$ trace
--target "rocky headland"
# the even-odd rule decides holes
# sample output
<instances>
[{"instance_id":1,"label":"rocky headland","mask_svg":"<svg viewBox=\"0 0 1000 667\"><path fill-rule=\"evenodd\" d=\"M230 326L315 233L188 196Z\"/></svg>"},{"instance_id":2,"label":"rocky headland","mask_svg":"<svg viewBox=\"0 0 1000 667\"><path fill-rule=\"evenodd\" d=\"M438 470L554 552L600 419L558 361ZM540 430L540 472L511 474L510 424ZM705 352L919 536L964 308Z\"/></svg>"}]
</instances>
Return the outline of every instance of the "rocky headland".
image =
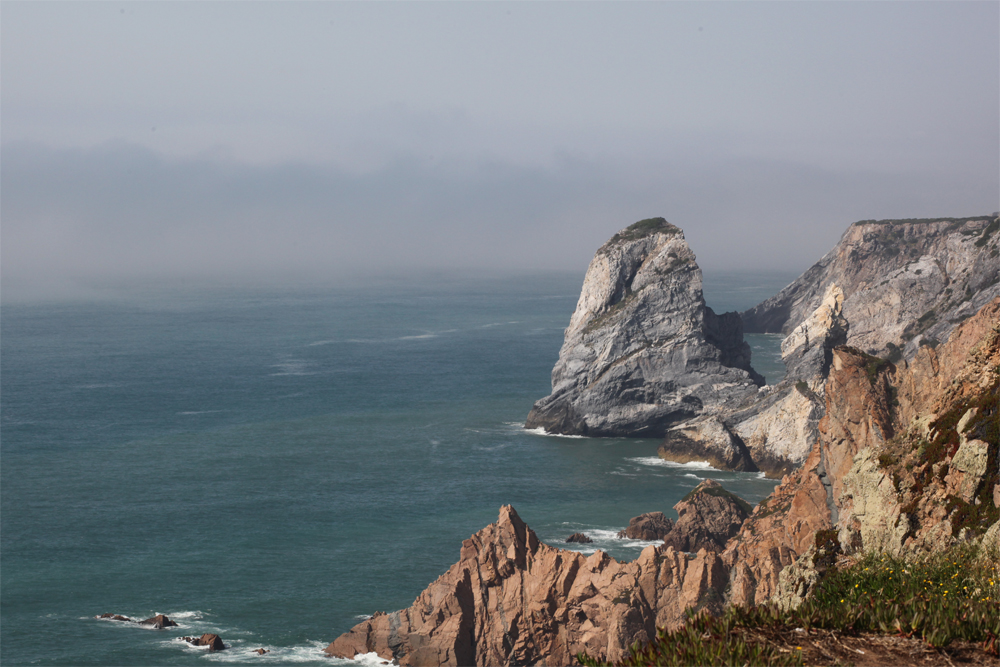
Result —
<instances>
[{"instance_id":1,"label":"rocky headland","mask_svg":"<svg viewBox=\"0 0 1000 667\"><path fill-rule=\"evenodd\" d=\"M819 436L819 423L825 409L823 394L835 346L846 345L893 362L913 359L921 347L936 347L955 328L1000 293L1000 220L993 215L974 218L885 221L863 221L850 226L834 249L779 294L741 314L746 332L785 333L781 348L786 371L783 381L754 395L728 401L718 410L674 425L667 433L659 452L663 458L683 462L698 457L724 469L745 469L737 453L747 452L756 467L777 479L801 467Z\"/></svg>"},{"instance_id":2,"label":"rocky headland","mask_svg":"<svg viewBox=\"0 0 1000 667\"><path fill-rule=\"evenodd\" d=\"M824 391L825 411L806 461L749 514L718 485L707 482L676 506L679 516L662 545L646 547L635 562L619 563L600 551L588 556L543 545L509 505L501 509L499 520L463 542L459 561L421 594L410 608L387 614L379 612L330 644L326 654L343 657L372 652L403 665L462 665L571 664L579 652L614 662L629 657L629 646L651 642L660 628L678 628L685 624L686 612L718 614L728 607L752 607L770 602L787 609L804 603L836 558L854 560L869 552L895 556L945 551L961 544L982 544L1000 554L1000 427L1000 297L953 330L947 341L936 347L922 346L911 361L889 362L849 346L834 346ZM709 526L730 535L721 554L704 547L690 554L671 545L671 536L687 523L688 537Z\"/></svg>"},{"instance_id":3,"label":"rocky headland","mask_svg":"<svg viewBox=\"0 0 1000 667\"><path fill-rule=\"evenodd\" d=\"M536 402L526 420L526 428L542 428L551 433L598 436L663 437L670 425L756 394L763 380L750 366L750 350L743 337L738 313L716 314L704 302L701 271L682 231L660 217L641 221L618 232L598 250L590 264L552 376L552 394ZM733 461L733 467L754 470L748 456Z\"/></svg>"}]
</instances>

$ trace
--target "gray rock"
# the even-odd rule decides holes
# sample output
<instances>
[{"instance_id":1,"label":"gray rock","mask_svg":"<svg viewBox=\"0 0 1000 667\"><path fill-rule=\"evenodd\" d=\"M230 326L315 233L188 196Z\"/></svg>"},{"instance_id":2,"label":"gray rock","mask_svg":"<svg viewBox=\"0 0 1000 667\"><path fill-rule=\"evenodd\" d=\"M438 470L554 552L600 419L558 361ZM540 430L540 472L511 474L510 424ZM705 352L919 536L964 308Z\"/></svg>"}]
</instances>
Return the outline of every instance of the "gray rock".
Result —
<instances>
[{"instance_id":1,"label":"gray rock","mask_svg":"<svg viewBox=\"0 0 1000 667\"><path fill-rule=\"evenodd\" d=\"M641 221L621 231L598 250L587 271L578 304L567 329L558 361L552 372L552 394L534 404L525 424L529 428L541 428L553 433L599 436L663 437L671 425L727 404L755 396L763 380L750 366L750 348L743 340L741 321L736 313L717 315L704 304L701 272L681 230L660 218Z\"/></svg>"}]
</instances>

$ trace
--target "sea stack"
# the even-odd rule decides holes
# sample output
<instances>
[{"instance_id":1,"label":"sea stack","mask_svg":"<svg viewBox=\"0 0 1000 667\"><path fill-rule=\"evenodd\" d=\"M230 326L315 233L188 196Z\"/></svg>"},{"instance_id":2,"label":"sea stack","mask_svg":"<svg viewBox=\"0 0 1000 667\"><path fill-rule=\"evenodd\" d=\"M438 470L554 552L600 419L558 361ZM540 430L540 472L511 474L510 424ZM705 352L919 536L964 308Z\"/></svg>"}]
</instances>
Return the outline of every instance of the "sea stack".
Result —
<instances>
[{"instance_id":1,"label":"sea stack","mask_svg":"<svg viewBox=\"0 0 1000 667\"><path fill-rule=\"evenodd\" d=\"M658 217L635 223L617 233L597 251L588 268L577 306L566 331L558 362L552 372L552 394L536 402L526 420L527 428L541 428L551 433L595 436L662 437L671 425L720 406L754 396L764 381L750 366L750 348L743 340L741 319L737 313L715 314L705 303L702 290L702 273L681 229Z\"/></svg>"}]
</instances>

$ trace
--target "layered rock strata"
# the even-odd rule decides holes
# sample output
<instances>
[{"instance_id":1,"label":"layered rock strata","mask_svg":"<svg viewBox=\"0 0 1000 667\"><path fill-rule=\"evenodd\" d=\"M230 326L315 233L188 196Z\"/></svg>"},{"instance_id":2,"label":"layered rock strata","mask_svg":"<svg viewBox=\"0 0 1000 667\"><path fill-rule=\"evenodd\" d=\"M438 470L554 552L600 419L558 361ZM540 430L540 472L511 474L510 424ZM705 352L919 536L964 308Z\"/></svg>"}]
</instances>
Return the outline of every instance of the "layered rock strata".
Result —
<instances>
[{"instance_id":1,"label":"layered rock strata","mask_svg":"<svg viewBox=\"0 0 1000 667\"><path fill-rule=\"evenodd\" d=\"M877 356L914 358L920 345L945 340L952 329L1000 293L1000 220L994 215L960 219L862 221L851 225L834 248L795 281L773 297L742 313L745 332L789 333L817 309L831 283L837 285L844 293L843 313L851 328L845 343Z\"/></svg>"},{"instance_id":2,"label":"layered rock strata","mask_svg":"<svg viewBox=\"0 0 1000 667\"><path fill-rule=\"evenodd\" d=\"M743 340L740 318L735 312L717 316L704 302L701 272L681 230L660 218L641 221L621 231L598 250L589 267L552 376L552 394L536 402L525 423L527 428L542 428L552 433L598 436L662 437L672 424L755 395L763 380L750 366L750 348Z\"/></svg>"},{"instance_id":3,"label":"layered rock strata","mask_svg":"<svg viewBox=\"0 0 1000 667\"><path fill-rule=\"evenodd\" d=\"M618 563L600 551L587 556L542 545L509 506L501 509L499 521L464 541L459 562L426 589L410 608L389 614L378 613L328 645L327 654L348 658L372 652L403 665L469 665L571 664L578 651L613 661L624 658L631 643L649 641L657 627L678 627L687 608L717 614L725 604L758 605L773 599L786 608L802 603L835 556L873 550L893 554L944 549L960 541L980 540L1000 551L1000 297L953 331L946 343L936 348L922 347L911 363L893 364L846 345L832 349L819 436L801 469L784 477L773 493L756 507L719 555L706 549L688 555L673 546L647 547L633 563ZM666 540L690 521L722 524L725 513L711 508L712 499L726 496L707 482L677 506L680 514ZM702 506L710 517L692 521Z\"/></svg>"},{"instance_id":4,"label":"layered rock strata","mask_svg":"<svg viewBox=\"0 0 1000 667\"><path fill-rule=\"evenodd\" d=\"M787 372L783 381L741 401L731 401L710 416L701 416L674 426L667 434L659 455L670 460L686 460L697 452L718 468L740 470L759 468L775 479L799 469L819 436L818 425L825 409L822 393L835 345L847 345L893 361L913 359L921 346L935 346L963 321L1000 293L1000 218L985 216L965 219L886 221L862 221L851 226L834 249L776 296L741 314L747 331L787 334L781 349Z\"/></svg>"},{"instance_id":5,"label":"layered rock strata","mask_svg":"<svg viewBox=\"0 0 1000 667\"><path fill-rule=\"evenodd\" d=\"M826 413L820 424L820 435L801 469L785 477L772 495L760 503L722 555L731 572L730 602L742 605L760 604L779 594L782 604L795 604L812 576L814 556L799 563L799 556L818 553L817 535L835 534L837 548L847 555L867 550L895 554L936 551L962 540L984 539L1000 549L1000 509L994 490L1000 482L1000 301L998 297L953 331L946 345L920 348L911 363L894 364L849 347L836 348L826 388Z\"/></svg>"},{"instance_id":6,"label":"layered rock strata","mask_svg":"<svg viewBox=\"0 0 1000 667\"><path fill-rule=\"evenodd\" d=\"M324 653L345 659L369 652L402 665L484 665L573 664L579 651L617 661L626 656L632 643L652 639L658 626L676 627L683 622L685 610L691 608L720 612L727 575L719 555L705 551L690 556L670 548L646 547L635 562L619 563L600 551L588 556L543 545L509 505L501 508L499 519L463 542L459 561L427 588L409 608L388 614L377 613L331 643Z\"/></svg>"}]
</instances>

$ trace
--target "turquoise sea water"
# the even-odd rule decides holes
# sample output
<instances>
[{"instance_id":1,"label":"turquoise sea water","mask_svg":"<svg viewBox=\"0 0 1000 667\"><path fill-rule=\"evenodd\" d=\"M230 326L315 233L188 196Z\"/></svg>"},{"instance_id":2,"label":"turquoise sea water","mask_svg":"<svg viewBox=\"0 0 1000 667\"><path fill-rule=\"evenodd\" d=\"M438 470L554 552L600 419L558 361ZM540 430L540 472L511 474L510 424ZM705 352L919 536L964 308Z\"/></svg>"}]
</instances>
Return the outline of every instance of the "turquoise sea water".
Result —
<instances>
[{"instance_id":1,"label":"turquoise sea water","mask_svg":"<svg viewBox=\"0 0 1000 667\"><path fill-rule=\"evenodd\" d=\"M0 660L6 665L192 665L220 662L345 664L320 656L326 644L372 611L401 609L457 559L461 541L495 519L500 505L511 503L544 542L559 544L572 532L585 531L616 558L633 559L645 543L613 539L629 518L645 511L666 511L708 474L755 503L775 484L752 475L665 464L656 458L656 441L551 437L528 432L520 426L532 403L549 392L549 375L582 282L582 274L489 279L442 278L347 288L226 289L154 288L110 292L107 299L73 303L4 304L0 310L0 439L2 443L0 611ZM794 275L706 275L706 299L718 311L746 308L781 289ZM181 622L181 628L156 631L91 618L106 611L141 619L162 612ZM774 337L753 340L755 365L767 375L780 372ZM231 649L214 654L185 646L180 635L218 632Z\"/></svg>"}]
</instances>

